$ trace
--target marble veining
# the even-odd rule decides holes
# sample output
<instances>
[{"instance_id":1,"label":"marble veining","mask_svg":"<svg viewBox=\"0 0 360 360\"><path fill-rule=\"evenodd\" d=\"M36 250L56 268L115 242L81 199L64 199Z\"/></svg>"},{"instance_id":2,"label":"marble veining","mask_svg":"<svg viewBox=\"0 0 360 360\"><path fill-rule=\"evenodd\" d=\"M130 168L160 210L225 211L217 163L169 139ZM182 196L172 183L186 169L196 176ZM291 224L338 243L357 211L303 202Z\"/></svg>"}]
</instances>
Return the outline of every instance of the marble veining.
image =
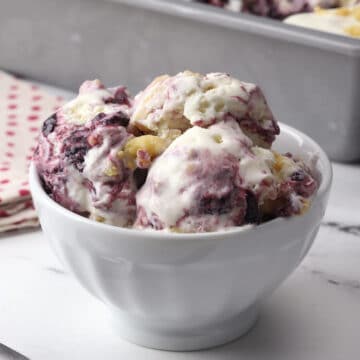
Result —
<instances>
[{"instance_id":1,"label":"marble veining","mask_svg":"<svg viewBox=\"0 0 360 360\"><path fill-rule=\"evenodd\" d=\"M39 265L39 269L51 272L55 274L62 275L67 275L67 273L63 270L58 267L52 266L42 266L38 264ZM16 261L20 261L31 262L32 265L35 265L30 257L24 256L12 256L13 257L10 257Z\"/></svg>"},{"instance_id":2,"label":"marble veining","mask_svg":"<svg viewBox=\"0 0 360 360\"><path fill-rule=\"evenodd\" d=\"M331 221L329 222L323 222L322 225L324 226L328 226L337 230L345 233L354 235L358 237L360 237L360 225L347 225Z\"/></svg>"},{"instance_id":3,"label":"marble veining","mask_svg":"<svg viewBox=\"0 0 360 360\"><path fill-rule=\"evenodd\" d=\"M360 281L354 280L343 280L333 279L336 275L325 272L320 270L312 269L309 267L305 265L301 265L301 269L310 273L310 274L315 276L331 285L344 287L345 289L352 290L360 290Z\"/></svg>"},{"instance_id":4,"label":"marble veining","mask_svg":"<svg viewBox=\"0 0 360 360\"><path fill-rule=\"evenodd\" d=\"M67 275L65 271L64 271L59 268L51 266L46 266L48 267L43 267L44 270L49 271L55 274L62 275Z\"/></svg>"}]
</instances>

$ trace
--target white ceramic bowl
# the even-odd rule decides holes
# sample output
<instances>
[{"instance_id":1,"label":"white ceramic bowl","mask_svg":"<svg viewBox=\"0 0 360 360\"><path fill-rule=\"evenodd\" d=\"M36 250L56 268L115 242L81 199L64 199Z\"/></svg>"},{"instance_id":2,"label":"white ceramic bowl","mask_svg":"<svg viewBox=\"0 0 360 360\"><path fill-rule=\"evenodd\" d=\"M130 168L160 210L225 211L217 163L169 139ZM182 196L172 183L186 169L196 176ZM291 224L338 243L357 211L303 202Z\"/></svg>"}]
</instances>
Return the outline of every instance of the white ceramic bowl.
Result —
<instances>
[{"instance_id":1,"label":"white ceramic bowl","mask_svg":"<svg viewBox=\"0 0 360 360\"><path fill-rule=\"evenodd\" d=\"M281 134L274 145L277 150L304 156L310 152L318 154L319 158L317 167L321 176L320 187L309 211L304 215L285 219L279 218L251 229L199 234L175 234L151 231L141 231L120 228L95 222L74 214L56 203L43 190L34 165L30 168L30 183L35 204L45 236L49 239L56 253L64 265L88 291L108 305L116 328L120 335L133 342L149 347L171 350L194 350L220 345L236 338L248 331L257 318L259 303L279 285L297 266L308 251L318 231L326 206L332 178L331 164L322 149L310 138L289 126L281 125Z\"/></svg>"}]
</instances>

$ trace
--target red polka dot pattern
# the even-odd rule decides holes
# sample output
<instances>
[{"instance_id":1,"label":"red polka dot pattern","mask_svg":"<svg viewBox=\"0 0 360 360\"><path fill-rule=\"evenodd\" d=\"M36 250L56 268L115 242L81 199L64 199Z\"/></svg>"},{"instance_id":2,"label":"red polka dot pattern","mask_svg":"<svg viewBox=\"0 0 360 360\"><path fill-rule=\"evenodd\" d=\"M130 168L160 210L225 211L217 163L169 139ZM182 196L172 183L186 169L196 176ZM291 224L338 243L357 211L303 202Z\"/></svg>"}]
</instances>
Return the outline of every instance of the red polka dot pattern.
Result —
<instances>
[{"instance_id":1,"label":"red polka dot pattern","mask_svg":"<svg viewBox=\"0 0 360 360\"><path fill-rule=\"evenodd\" d=\"M30 195L30 191L26 189L20 189L19 191L19 195L23 197L23 196L27 196Z\"/></svg>"},{"instance_id":2,"label":"red polka dot pattern","mask_svg":"<svg viewBox=\"0 0 360 360\"><path fill-rule=\"evenodd\" d=\"M26 118L30 121L35 121L39 119L39 116L37 115L30 115Z\"/></svg>"},{"instance_id":3,"label":"red polka dot pattern","mask_svg":"<svg viewBox=\"0 0 360 360\"><path fill-rule=\"evenodd\" d=\"M0 154L0 232L11 229L37 224L36 215L31 199L28 181L28 170L41 128L42 121L50 116L63 102L63 98L48 94L40 87L17 79L0 71L0 120ZM3 220L6 220L6 227Z\"/></svg>"}]
</instances>

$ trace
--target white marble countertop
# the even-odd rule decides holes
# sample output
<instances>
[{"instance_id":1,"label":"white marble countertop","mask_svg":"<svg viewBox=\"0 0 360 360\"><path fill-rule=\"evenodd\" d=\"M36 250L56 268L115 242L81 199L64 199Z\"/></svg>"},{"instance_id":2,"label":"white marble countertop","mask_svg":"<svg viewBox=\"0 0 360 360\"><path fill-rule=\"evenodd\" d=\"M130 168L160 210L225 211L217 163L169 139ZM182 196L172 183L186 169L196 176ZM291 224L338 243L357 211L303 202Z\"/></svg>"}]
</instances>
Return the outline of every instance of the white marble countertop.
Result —
<instances>
[{"instance_id":1,"label":"white marble countertop","mask_svg":"<svg viewBox=\"0 0 360 360\"><path fill-rule=\"evenodd\" d=\"M93 298L64 270L52 253L46 240L40 230L20 232L0 235L0 342L16 350L32 360L94 359L201 360L223 359L232 360L319 360L359 359L360 306L360 165L344 165L334 164L334 182L327 212L314 245L301 265L267 301L263 306L259 322L246 336L230 344L211 350L187 353L175 353L152 350L127 343L113 333L104 314L103 305ZM8 359L2 352L0 347L0 359Z\"/></svg>"}]
</instances>

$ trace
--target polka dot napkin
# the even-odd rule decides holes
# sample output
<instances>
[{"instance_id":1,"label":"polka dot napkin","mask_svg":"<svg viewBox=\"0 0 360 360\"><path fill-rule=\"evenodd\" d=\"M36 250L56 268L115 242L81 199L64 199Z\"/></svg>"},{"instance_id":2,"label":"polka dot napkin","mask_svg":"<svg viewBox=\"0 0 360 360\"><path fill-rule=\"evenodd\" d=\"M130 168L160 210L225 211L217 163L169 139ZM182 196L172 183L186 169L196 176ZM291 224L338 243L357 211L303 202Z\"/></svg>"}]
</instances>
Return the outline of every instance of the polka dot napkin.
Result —
<instances>
[{"instance_id":1,"label":"polka dot napkin","mask_svg":"<svg viewBox=\"0 0 360 360\"><path fill-rule=\"evenodd\" d=\"M0 71L0 232L26 227L38 226L38 222L31 198L28 181L28 168L36 143L37 138L42 122L60 106L64 100L60 97L48 94L35 85L18 79Z\"/></svg>"}]
</instances>

